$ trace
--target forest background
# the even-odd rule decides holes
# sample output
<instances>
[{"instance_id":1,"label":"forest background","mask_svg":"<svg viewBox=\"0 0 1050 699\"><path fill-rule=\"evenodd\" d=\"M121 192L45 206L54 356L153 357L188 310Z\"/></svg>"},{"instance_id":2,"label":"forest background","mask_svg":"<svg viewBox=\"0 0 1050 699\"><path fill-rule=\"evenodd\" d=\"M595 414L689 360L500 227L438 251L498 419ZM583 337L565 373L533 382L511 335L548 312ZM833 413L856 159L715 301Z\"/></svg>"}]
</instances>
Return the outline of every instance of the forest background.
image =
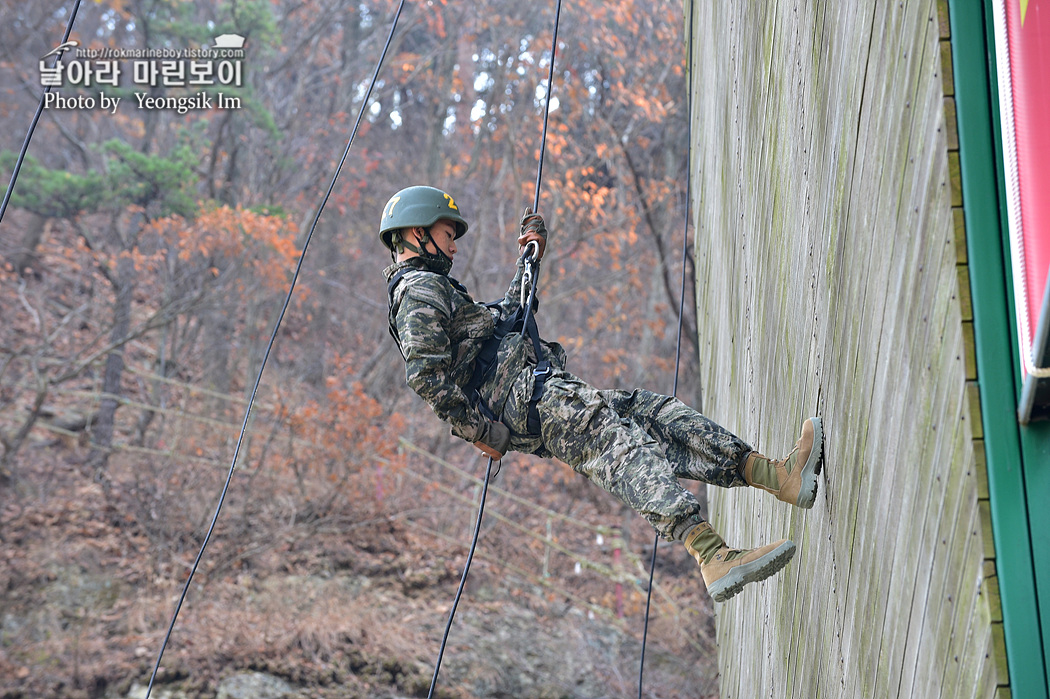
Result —
<instances>
[{"instance_id":1,"label":"forest background","mask_svg":"<svg viewBox=\"0 0 1050 699\"><path fill-rule=\"evenodd\" d=\"M485 464L477 451L454 437L404 384L403 363L387 333L384 267L390 259L377 240L377 219L388 196L408 184L432 184L452 193L471 226L452 272L482 301L501 297L514 271L518 217L533 199L554 8L509 0L409 2L371 100L361 104L398 3L385 0L98 0L81 4L71 37L86 49L206 48L225 32L247 37L240 84L205 89L240 99L240 108L178 111L136 107L135 90L162 98L196 94L192 87L130 85L130 59L120 86L59 87L61 96L122 96L118 109L46 109L39 123L0 234L0 697L125 697L147 681L175 603L214 511L256 373L308 230L360 109L363 125L317 228L269 364L228 499L168 649L160 678L166 691L206 697L229 675L253 669L286 680L304 696L424 696L473 525ZM599 386L672 391L682 263L688 276L678 396L702 408L694 367L697 354L691 255L683 256L688 138L682 5L676 0L613 0L563 9L540 210L553 234L540 277L540 331L568 348L570 369ZM442 696L625 696L635 694L652 531L644 521L560 463L509 454L493 484L478 552L443 667ZM716 695L711 609L694 564L680 549L661 543L647 654L647 690L660 697ZM0 19L0 168L5 184L42 92L40 59L59 43L72 2L3 0Z\"/></svg>"}]
</instances>

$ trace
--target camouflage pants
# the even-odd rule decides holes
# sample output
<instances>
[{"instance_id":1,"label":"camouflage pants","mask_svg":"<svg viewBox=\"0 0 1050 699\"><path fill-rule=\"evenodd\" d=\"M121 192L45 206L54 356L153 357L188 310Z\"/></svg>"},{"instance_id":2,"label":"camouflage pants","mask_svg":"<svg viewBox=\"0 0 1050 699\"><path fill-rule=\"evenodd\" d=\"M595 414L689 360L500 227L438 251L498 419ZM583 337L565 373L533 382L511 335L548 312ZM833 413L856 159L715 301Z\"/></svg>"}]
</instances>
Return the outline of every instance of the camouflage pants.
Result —
<instances>
[{"instance_id":1,"label":"camouflage pants","mask_svg":"<svg viewBox=\"0 0 1050 699\"><path fill-rule=\"evenodd\" d=\"M566 463L646 518L661 536L669 540L680 539L701 520L700 507L695 497L678 482L679 477L725 487L746 486L737 468L752 448L742 440L675 398L646 391L598 390L568 372L558 371L548 379L538 407L543 443L547 452Z\"/></svg>"}]
</instances>

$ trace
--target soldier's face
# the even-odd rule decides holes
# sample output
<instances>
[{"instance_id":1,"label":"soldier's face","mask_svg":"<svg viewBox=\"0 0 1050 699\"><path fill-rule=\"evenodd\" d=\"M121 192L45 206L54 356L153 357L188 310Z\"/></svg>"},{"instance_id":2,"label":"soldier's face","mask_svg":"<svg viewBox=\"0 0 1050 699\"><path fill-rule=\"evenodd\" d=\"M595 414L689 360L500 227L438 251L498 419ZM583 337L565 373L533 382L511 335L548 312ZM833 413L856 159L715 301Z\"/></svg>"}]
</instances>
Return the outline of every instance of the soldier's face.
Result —
<instances>
[{"instance_id":1,"label":"soldier's face","mask_svg":"<svg viewBox=\"0 0 1050 699\"><path fill-rule=\"evenodd\" d=\"M457 249L455 242L456 227L453 222L446 220L440 220L431 227L430 232L431 237L435 245L441 249L450 259L454 258Z\"/></svg>"}]
</instances>

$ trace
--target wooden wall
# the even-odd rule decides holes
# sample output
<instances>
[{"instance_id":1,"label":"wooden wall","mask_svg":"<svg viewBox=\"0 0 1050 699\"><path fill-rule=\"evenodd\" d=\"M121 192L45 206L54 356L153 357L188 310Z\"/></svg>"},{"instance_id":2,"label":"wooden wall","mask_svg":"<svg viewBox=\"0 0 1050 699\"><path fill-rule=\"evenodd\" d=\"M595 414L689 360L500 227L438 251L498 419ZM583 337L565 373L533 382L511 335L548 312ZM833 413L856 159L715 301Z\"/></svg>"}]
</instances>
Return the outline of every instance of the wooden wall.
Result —
<instances>
[{"instance_id":1,"label":"wooden wall","mask_svg":"<svg viewBox=\"0 0 1050 699\"><path fill-rule=\"evenodd\" d=\"M744 548L788 536L799 545L796 557L784 572L717 607L721 699L765 697L989 697L1001 695L1005 672L992 640L999 607L993 581L983 574L992 542L983 534L979 499L983 487L967 390L967 355L963 333L969 290L959 284L950 174L937 6L934 1L794 2L695 2L693 69L693 202L696 231L697 290L703 411L772 457L787 454L806 415L819 414L825 423L826 464L815 508L802 512L753 489L710 489L712 521L730 544Z\"/></svg>"}]
</instances>

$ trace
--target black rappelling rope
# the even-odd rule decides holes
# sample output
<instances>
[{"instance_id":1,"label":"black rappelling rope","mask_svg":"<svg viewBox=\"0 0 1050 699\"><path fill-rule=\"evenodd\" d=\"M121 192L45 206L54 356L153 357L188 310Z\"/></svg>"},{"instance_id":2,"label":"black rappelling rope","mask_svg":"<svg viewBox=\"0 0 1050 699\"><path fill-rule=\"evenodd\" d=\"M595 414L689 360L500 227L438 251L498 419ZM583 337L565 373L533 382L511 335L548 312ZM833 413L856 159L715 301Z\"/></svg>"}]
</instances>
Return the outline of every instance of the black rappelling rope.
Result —
<instances>
[{"instance_id":1,"label":"black rappelling rope","mask_svg":"<svg viewBox=\"0 0 1050 699\"><path fill-rule=\"evenodd\" d=\"M533 211L538 212L540 197L542 176L548 128L549 108L553 84L558 33L560 22L561 0L557 0L552 40L551 54L544 106L544 116L534 198Z\"/></svg>"},{"instance_id":2,"label":"black rappelling rope","mask_svg":"<svg viewBox=\"0 0 1050 699\"><path fill-rule=\"evenodd\" d=\"M401 0L391 25L390 31L361 106L357 119L327 191L315 215L305 240L286 296L267 345L250 397L229 469L218 503L200 550L193 564L176 606L151 675L145 698L149 699L163 655L194 576L214 531L221 509L229 489L261 380L278 332L288 307L308 249L323 210L334 190L338 177L351 149L395 32L406 0Z\"/></svg>"},{"instance_id":3,"label":"black rappelling rope","mask_svg":"<svg viewBox=\"0 0 1050 699\"><path fill-rule=\"evenodd\" d=\"M544 114L533 205L532 210L536 214L539 209L542 177L548 128L550 102L554 77L558 32L560 24L561 0L557 0L556 5L551 50L551 54L544 106ZM524 314L523 323L527 324L532 308L538 281L538 265L532 277L529 299ZM528 255L527 247L523 254Z\"/></svg>"},{"instance_id":4,"label":"black rappelling rope","mask_svg":"<svg viewBox=\"0 0 1050 699\"><path fill-rule=\"evenodd\" d=\"M675 362L672 397L676 397L678 388L686 285L686 263L688 252L689 229L690 219L691 173L692 167L687 154L687 170L685 182L686 197L682 247L682 266ZM660 537L656 535L654 539L649 576L638 679L638 699L642 699L645 656L651 605L653 583ZM692 149L692 107L693 93L692 88L694 1L690 0L689 7L689 30L687 56L687 143Z\"/></svg>"},{"instance_id":5,"label":"black rappelling rope","mask_svg":"<svg viewBox=\"0 0 1050 699\"><path fill-rule=\"evenodd\" d=\"M465 584L478 541L488 488L492 472L493 459L489 457L488 463L475 526L467 558L446 624L427 697L432 699L436 687L443 655L454 618ZM534 199L532 211L537 213L539 204L548 125L550 101L553 82L558 33L560 22L561 0L557 0L556 4L550 62L544 107L544 114ZM525 310L524 323L528 323L528 315L533 305L537 286L536 277L534 273ZM523 260L530 252L527 247L522 256Z\"/></svg>"},{"instance_id":6,"label":"black rappelling rope","mask_svg":"<svg viewBox=\"0 0 1050 699\"><path fill-rule=\"evenodd\" d=\"M427 697L432 698L436 687L443 655L456 611L458 607L476 548L479 536L485 504L492 471L493 458L489 457L477 516L471 543L460 581L446 624Z\"/></svg>"},{"instance_id":7,"label":"black rappelling rope","mask_svg":"<svg viewBox=\"0 0 1050 699\"><path fill-rule=\"evenodd\" d=\"M34 132L41 116L44 107L46 96L52 89L52 85L48 85L41 96L39 103L23 143L3 199L0 205L0 223L3 217L13 193L14 187ZM82 0L76 0L70 15L60 46L56 51L56 63L60 60L65 50L64 46L67 44L77 12Z\"/></svg>"}]
</instances>

